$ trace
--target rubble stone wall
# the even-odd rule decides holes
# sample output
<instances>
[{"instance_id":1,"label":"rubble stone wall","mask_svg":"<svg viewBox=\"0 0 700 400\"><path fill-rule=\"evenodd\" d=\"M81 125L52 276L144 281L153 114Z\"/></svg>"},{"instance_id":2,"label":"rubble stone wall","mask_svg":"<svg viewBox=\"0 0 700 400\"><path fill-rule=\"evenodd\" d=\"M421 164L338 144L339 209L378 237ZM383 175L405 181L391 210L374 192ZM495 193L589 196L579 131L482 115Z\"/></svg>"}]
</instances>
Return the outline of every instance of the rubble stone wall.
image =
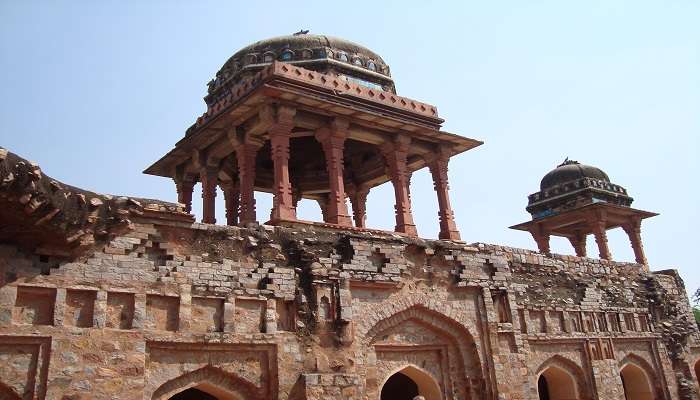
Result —
<instances>
[{"instance_id":1,"label":"rubble stone wall","mask_svg":"<svg viewBox=\"0 0 700 400\"><path fill-rule=\"evenodd\" d=\"M697 399L698 383L694 367L700 355L697 331L681 279L674 270L650 272L638 265L567 256L547 256L531 251L491 245L412 239L390 234L345 232L310 226L236 228L134 217L127 232L108 239L75 259L43 255L8 244L0 245L0 399L167 399L186 388L197 387L221 399L379 399L384 384L398 371L412 379L428 399L538 399L538 376L545 376L551 390L580 399L625 399L620 371L642 371L654 399Z\"/></svg>"}]
</instances>

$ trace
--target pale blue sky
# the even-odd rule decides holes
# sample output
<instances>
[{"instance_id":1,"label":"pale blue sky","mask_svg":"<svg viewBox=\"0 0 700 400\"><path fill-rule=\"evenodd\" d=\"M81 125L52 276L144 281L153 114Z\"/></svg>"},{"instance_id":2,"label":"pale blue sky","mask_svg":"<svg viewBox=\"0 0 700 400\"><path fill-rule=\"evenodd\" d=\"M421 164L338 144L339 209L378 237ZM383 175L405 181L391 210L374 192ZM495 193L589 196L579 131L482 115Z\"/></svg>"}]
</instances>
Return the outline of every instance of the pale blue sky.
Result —
<instances>
[{"instance_id":1,"label":"pale blue sky","mask_svg":"<svg viewBox=\"0 0 700 400\"><path fill-rule=\"evenodd\" d=\"M450 168L452 200L463 239L534 248L530 235L506 227L530 218L524 209L527 195L537 190L540 178L566 157L601 167L636 199L633 206L662 214L643 224L643 238L652 269L679 268L690 292L700 286L700 272L697 266L700 130L700 3L696 1L601 1L379 2L305 2L105 1L41 2L4 0L0 4L0 145L39 163L47 174L71 184L100 192L176 200L174 184L167 179L142 175L141 171L169 150L204 109L205 84L234 51L256 40L306 29L355 41L377 51L390 66L399 94L437 105L446 130L485 141L485 146L453 158ZM414 214L421 237L437 236L437 207L429 174L422 170L413 179ZM367 223L375 228L393 227L393 190L387 185L371 191ZM622 231L609 232L614 259L632 260L632 252ZM300 217L319 218L315 203L303 202ZM270 196L259 196L259 220L269 215ZM573 253L564 240L553 240L555 252ZM598 252L589 240L590 255ZM218 219L224 220L221 204Z\"/></svg>"}]
</instances>

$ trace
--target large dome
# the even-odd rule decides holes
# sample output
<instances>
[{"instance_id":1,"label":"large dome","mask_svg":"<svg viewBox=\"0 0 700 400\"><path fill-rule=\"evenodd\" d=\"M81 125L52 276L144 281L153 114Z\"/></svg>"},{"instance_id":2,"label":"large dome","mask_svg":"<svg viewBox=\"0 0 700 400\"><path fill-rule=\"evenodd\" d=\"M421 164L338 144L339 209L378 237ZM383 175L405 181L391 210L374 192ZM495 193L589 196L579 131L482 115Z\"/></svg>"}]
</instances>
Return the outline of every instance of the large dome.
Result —
<instances>
[{"instance_id":1,"label":"large dome","mask_svg":"<svg viewBox=\"0 0 700 400\"><path fill-rule=\"evenodd\" d=\"M542 178L540 185L540 190L544 191L555 186L568 182L577 180L584 177L610 182L610 180L607 174L599 168L587 165L581 164L579 162L566 159L564 162L548 173Z\"/></svg>"},{"instance_id":2,"label":"large dome","mask_svg":"<svg viewBox=\"0 0 700 400\"><path fill-rule=\"evenodd\" d=\"M305 68L325 73L334 73L362 81L368 85L374 85L385 90L395 91L389 68L379 55L365 47L347 40L324 35L309 34L303 31L295 34L270 38L253 43L239 50L225 62L209 85L209 93L212 94L228 83L234 83L256 72L275 61L287 62Z\"/></svg>"}]
</instances>

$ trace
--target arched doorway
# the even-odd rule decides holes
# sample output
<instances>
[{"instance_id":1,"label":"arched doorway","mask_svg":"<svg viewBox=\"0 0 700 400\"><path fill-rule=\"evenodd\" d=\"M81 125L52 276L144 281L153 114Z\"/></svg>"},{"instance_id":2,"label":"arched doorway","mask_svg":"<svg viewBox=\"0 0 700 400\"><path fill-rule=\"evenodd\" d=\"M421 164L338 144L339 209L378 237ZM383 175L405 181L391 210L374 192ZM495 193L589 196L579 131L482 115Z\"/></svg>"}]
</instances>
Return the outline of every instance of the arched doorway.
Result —
<instances>
[{"instance_id":1,"label":"arched doorway","mask_svg":"<svg viewBox=\"0 0 700 400\"><path fill-rule=\"evenodd\" d=\"M202 384L187 388L179 392L172 394L167 400L240 400L240 398L234 394L221 388L208 383L200 383Z\"/></svg>"},{"instance_id":2,"label":"arched doorway","mask_svg":"<svg viewBox=\"0 0 700 400\"><path fill-rule=\"evenodd\" d=\"M234 374L231 374L214 367L208 366L198 370L192 371L164 383L157 388L151 396L151 400L244 400L256 398L262 398L254 385Z\"/></svg>"},{"instance_id":3,"label":"arched doorway","mask_svg":"<svg viewBox=\"0 0 700 400\"><path fill-rule=\"evenodd\" d=\"M431 375L424 371L414 366L407 366L391 375L382 386L380 400L412 400L418 395L422 396L427 400L441 400L442 397L439 385Z\"/></svg>"},{"instance_id":4,"label":"arched doorway","mask_svg":"<svg viewBox=\"0 0 700 400\"><path fill-rule=\"evenodd\" d=\"M381 400L412 400L415 396L419 395L418 386L412 379L400 372L397 372L389 378L382 388L381 396Z\"/></svg>"},{"instance_id":5,"label":"arched doorway","mask_svg":"<svg viewBox=\"0 0 700 400\"><path fill-rule=\"evenodd\" d=\"M700 359L695 363L694 368L695 376L698 383L700 386Z\"/></svg>"},{"instance_id":6,"label":"arched doorway","mask_svg":"<svg viewBox=\"0 0 700 400\"><path fill-rule=\"evenodd\" d=\"M185 390L170 397L170 400L219 400L218 398L210 394L198 389L194 388L190 388Z\"/></svg>"},{"instance_id":7,"label":"arched doorway","mask_svg":"<svg viewBox=\"0 0 700 400\"><path fill-rule=\"evenodd\" d=\"M624 390L626 400L654 400L653 388L645 371L637 365L628 363L621 369L620 374Z\"/></svg>"},{"instance_id":8,"label":"arched doorway","mask_svg":"<svg viewBox=\"0 0 700 400\"><path fill-rule=\"evenodd\" d=\"M537 383L538 393L540 400L575 400L580 399L578 386L573 376L568 372L563 369L556 366L550 366L539 375Z\"/></svg>"}]
</instances>

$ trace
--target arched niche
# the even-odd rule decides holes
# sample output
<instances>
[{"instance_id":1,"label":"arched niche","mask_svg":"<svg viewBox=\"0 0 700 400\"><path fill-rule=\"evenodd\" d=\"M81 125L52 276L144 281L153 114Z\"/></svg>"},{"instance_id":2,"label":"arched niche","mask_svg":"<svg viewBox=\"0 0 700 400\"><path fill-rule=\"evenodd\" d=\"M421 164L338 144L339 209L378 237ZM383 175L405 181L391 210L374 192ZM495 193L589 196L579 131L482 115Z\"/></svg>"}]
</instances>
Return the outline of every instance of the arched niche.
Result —
<instances>
[{"instance_id":1,"label":"arched niche","mask_svg":"<svg viewBox=\"0 0 700 400\"><path fill-rule=\"evenodd\" d=\"M380 400L411 400L418 395L422 396L427 400L442 400L443 398L440 387L435 378L426 371L413 365L407 365L399 370L395 371L383 382L380 392Z\"/></svg>"},{"instance_id":2,"label":"arched niche","mask_svg":"<svg viewBox=\"0 0 700 400\"><path fill-rule=\"evenodd\" d=\"M695 362L694 366L694 370L697 383L700 385L700 359L699 359Z\"/></svg>"},{"instance_id":3,"label":"arched niche","mask_svg":"<svg viewBox=\"0 0 700 400\"><path fill-rule=\"evenodd\" d=\"M168 400L170 399L179 400L178 396L182 397L188 395L187 391L191 389L190 393L202 392L219 400L249 400L258 399L255 395L256 389L252 384L234 375L213 367L208 366L203 368L184 374L165 383L158 388L152 396L152 400Z\"/></svg>"},{"instance_id":4,"label":"arched niche","mask_svg":"<svg viewBox=\"0 0 700 400\"><path fill-rule=\"evenodd\" d=\"M578 365L567 359L557 355L544 362L540 367L536 375L536 385L538 393L539 400L581 400L589 398L585 392L585 385L582 372Z\"/></svg>"}]
</instances>

